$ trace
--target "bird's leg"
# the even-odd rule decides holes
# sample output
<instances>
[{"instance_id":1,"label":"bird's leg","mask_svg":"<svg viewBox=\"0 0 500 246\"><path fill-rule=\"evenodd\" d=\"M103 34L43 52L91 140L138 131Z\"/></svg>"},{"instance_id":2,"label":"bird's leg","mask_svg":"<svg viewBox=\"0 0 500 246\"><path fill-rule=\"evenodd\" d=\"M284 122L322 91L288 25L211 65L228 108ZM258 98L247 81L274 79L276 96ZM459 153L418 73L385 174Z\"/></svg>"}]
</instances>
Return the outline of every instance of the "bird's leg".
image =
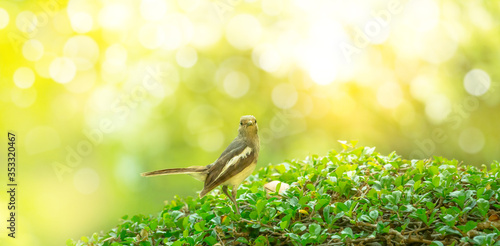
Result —
<instances>
[{"instance_id":1,"label":"bird's leg","mask_svg":"<svg viewBox=\"0 0 500 246\"><path fill-rule=\"evenodd\" d=\"M223 191L228 198L235 204L236 208L236 211L239 215L239 209L235 199L228 191L228 188L225 184L222 188Z\"/></svg>"},{"instance_id":2,"label":"bird's leg","mask_svg":"<svg viewBox=\"0 0 500 246\"><path fill-rule=\"evenodd\" d=\"M232 186L232 193L233 201L236 207L237 213L240 214L239 208L236 200L237 192L237 186Z\"/></svg>"}]
</instances>

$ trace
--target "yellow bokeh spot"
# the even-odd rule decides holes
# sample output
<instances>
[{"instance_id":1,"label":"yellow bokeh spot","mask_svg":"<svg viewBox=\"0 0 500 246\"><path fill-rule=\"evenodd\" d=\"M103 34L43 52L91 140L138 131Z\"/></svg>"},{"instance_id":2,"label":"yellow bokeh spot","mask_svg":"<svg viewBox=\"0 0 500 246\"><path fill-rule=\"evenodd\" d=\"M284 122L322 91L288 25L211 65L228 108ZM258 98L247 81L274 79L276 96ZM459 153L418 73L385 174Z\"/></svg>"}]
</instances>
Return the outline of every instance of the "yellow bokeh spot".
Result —
<instances>
[{"instance_id":1,"label":"yellow bokeh spot","mask_svg":"<svg viewBox=\"0 0 500 246\"><path fill-rule=\"evenodd\" d=\"M245 95L248 91L250 87L250 82L247 76L243 73L237 71L233 71L226 75L226 76L223 82L223 86L226 93L230 96L234 98L239 98Z\"/></svg>"},{"instance_id":2,"label":"yellow bokeh spot","mask_svg":"<svg viewBox=\"0 0 500 246\"><path fill-rule=\"evenodd\" d=\"M179 66L186 68L189 68L195 65L198 59L198 56L196 50L191 47L187 46L178 50L176 54L176 60Z\"/></svg>"},{"instance_id":3,"label":"yellow bokeh spot","mask_svg":"<svg viewBox=\"0 0 500 246\"><path fill-rule=\"evenodd\" d=\"M154 23L147 23L140 28L139 33L139 40L142 46L143 46L148 49L155 49L163 45L163 44L167 38L167 37L162 26L159 25Z\"/></svg>"},{"instance_id":4,"label":"yellow bokeh spot","mask_svg":"<svg viewBox=\"0 0 500 246\"><path fill-rule=\"evenodd\" d=\"M140 12L143 19L150 21L156 21L162 19L165 15L167 11L167 4L165 0L142 0L140 6Z\"/></svg>"},{"instance_id":5,"label":"yellow bokeh spot","mask_svg":"<svg viewBox=\"0 0 500 246\"><path fill-rule=\"evenodd\" d=\"M429 97L425 103L425 112L430 121L436 124L439 124L443 122L451 112L451 103L449 99L444 95L440 94L435 94L430 97Z\"/></svg>"},{"instance_id":6,"label":"yellow bokeh spot","mask_svg":"<svg viewBox=\"0 0 500 246\"><path fill-rule=\"evenodd\" d=\"M13 80L17 87L24 89L30 88L33 84L35 80L35 75L31 68L24 67L19 67L14 73Z\"/></svg>"},{"instance_id":7,"label":"yellow bokeh spot","mask_svg":"<svg viewBox=\"0 0 500 246\"><path fill-rule=\"evenodd\" d=\"M88 70L93 68L99 57L99 48L97 44L94 39L88 36L84 35L80 35L70 38L65 44L63 50L64 56L71 59L78 70Z\"/></svg>"},{"instance_id":8,"label":"yellow bokeh spot","mask_svg":"<svg viewBox=\"0 0 500 246\"><path fill-rule=\"evenodd\" d=\"M117 30L126 29L130 26L128 25L132 19L132 13L133 11L130 6L123 3L115 3L104 6L100 11L99 14L99 22L101 26L106 29Z\"/></svg>"},{"instance_id":9,"label":"yellow bokeh spot","mask_svg":"<svg viewBox=\"0 0 500 246\"><path fill-rule=\"evenodd\" d=\"M0 29L4 29L8 24L10 19L9 16L8 12L5 9L1 8L0 9Z\"/></svg>"},{"instance_id":10,"label":"yellow bokeh spot","mask_svg":"<svg viewBox=\"0 0 500 246\"><path fill-rule=\"evenodd\" d=\"M476 96L480 96L486 93L489 89L491 84L491 80L489 74L484 71L480 69L473 69L466 74L463 81L465 89L470 95Z\"/></svg>"},{"instance_id":11,"label":"yellow bokeh spot","mask_svg":"<svg viewBox=\"0 0 500 246\"><path fill-rule=\"evenodd\" d=\"M251 48L255 46L260 39L262 33L262 29L261 25L257 19L253 16L248 14L241 14L232 18L229 22L226 27L226 37L229 43L234 47L241 50L246 50Z\"/></svg>"},{"instance_id":12,"label":"yellow bokeh spot","mask_svg":"<svg viewBox=\"0 0 500 246\"><path fill-rule=\"evenodd\" d=\"M93 26L93 20L92 16L85 12L77 12L71 15L70 16L70 22L72 27L74 31L81 34L86 33L92 30Z\"/></svg>"},{"instance_id":13,"label":"yellow bokeh spot","mask_svg":"<svg viewBox=\"0 0 500 246\"><path fill-rule=\"evenodd\" d=\"M36 15L33 12L29 11L24 11L20 13L19 13L16 18L16 25L18 29L22 32L29 34L31 34L35 32L38 24L38 19Z\"/></svg>"},{"instance_id":14,"label":"yellow bokeh spot","mask_svg":"<svg viewBox=\"0 0 500 246\"><path fill-rule=\"evenodd\" d=\"M461 131L460 135L459 136L458 143L461 149L465 152L470 154L474 154L477 153L482 150L485 144L485 137L483 133L480 129L474 127L470 127Z\"/></svg>"},{"instance_id":15,"label":"yellow bokeh spot","mask_svg":"<svg viewBox=\"0 0 500 246\"><path fill-rule=\"evenodd\" d=\"M73 181L75 187L78 192L88 195L93 193L99 188L100 184L100 178L98 174L94 169L86 167L80 169L74 174L74 178ZM90 147L91 143L89 142L81 141L80 144L85 145L82 143L88 144Z\"/></svg>"},{"instance_id":16,"label":"yellow bokeh spot","mask_svg":"<svg viewBox=\"0 0 500 246\"><path fill-rule=\"evenodd\" d=\"M36 101L37 95L37 91L32 87L31 87L27 89L20 89L14 86L11 90L11 99L14 104L19 107L23 108L27 108L31 106Z\"/></svg>"},{"instance_id":17,"label":"yellow bokeh spot","mask_svg":"<svg viewBox=\"0 0 500 246\"><path fill-rule=\"evenodd\" d=\"M296 89L293 85L286 83L281 83L283 84L279 84L275 87L274 88L272 92L272 100L275 105L279 108L283 109L287 109L293 107L296 103L298 99L298 93Z\"/></svg>"},{"instance_id":18,"label":"yellow bokeh spot","mask_svg":"<svg viewBox=\"0 0 500 246\"><path fill-rule=\"evenodd\" d=\"M397 107L403 100L403 93L398 83L394 82L386 82L379 87L377 91L377 100L381 106L392 109Z\"/></svg>"},{"instance_id":19,"label":"yellow bokeh spot","mask_svg":"<svg viewBox=\"0 0 500 246\"><path fill-rule=\"evenodd\" d=\"M43 56L44 52L44 48L43 44L39 41L35 39L32 39L25 42L22 49L23 56L28 60L31 61L38 61Z\"/></svg>"},{"instance_id":20,"label":"yellow bokeh spot","mask_svg":"<svg viewBox=\"0 0 500 246\"><path fill-rule=\"evenodd\" d=\"M63 57L61 57L54 59L50 64L49 70L50 76L50 77L57 82L62 84L70 82L75 76L76 72L76 67L74 63L71 59Z\"/></svg>"}]
</instances>

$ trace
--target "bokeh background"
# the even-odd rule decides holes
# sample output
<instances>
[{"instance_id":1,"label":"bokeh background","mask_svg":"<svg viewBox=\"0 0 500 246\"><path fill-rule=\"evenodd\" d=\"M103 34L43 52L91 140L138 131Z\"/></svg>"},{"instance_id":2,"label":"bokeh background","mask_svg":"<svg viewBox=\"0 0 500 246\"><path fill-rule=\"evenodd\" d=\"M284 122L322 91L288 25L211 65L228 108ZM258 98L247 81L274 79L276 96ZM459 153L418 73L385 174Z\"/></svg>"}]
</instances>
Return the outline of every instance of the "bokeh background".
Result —
<instances>
[{"instance_id":1,"label":"bokeh background","mask_svg":"<svg viewBox=\"0 0 500 246\"><path fill-rule=\"evenodd\" d=\"M70 0L26 1L13 0L0 2L0 53L1 157L5 159L8 129L18 135L18 239L7 238L5 226L0 227L0 240L10 245L61 245L68 239L111 228L123 214L156 213L174 195L196 195L203 185L185 176L141 178L138 173L162 168L210 164L235 136L240 116L253 113L258 119L262 147L258 166L313 154L326 154L328 150L340 148L337 140L359 140L361 145L376 146L378 151L387 154L394 150L406 158L423 158L440 155L475 165L488 164L500 158L500 96L499 1L407 0L340 1L282 0L178 0ZM7 195L0 192L0 226L5 223ZM6 165L0 169L2 187L6 187Z\"/></svg>"}]
</instances>

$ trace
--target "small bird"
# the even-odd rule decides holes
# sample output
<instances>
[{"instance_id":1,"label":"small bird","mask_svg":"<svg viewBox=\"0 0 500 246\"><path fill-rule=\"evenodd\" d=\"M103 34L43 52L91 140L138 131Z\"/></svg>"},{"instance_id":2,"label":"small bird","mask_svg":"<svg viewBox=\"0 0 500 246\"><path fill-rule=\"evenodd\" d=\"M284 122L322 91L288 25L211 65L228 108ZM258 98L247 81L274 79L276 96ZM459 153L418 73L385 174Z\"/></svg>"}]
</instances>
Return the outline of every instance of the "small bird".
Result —
<instances>
[{"instance_id":1,"label":"small bird","mask_svg":"<svg viewBox=\"0 0 500 246\"><path fill-rule=\"evenodd\" d=\"M239 208L236 201L236 195L238 186L253 172L256 166L259 152L260 145L259 141L257 121L255 117L251 115L241 116L238 135L223 152L218 159L214 162L206 166L193 166L185 168L180 168L164 169L140 174L145 177L162 175L183 174L188 174L201 181L204 182L204 187L199 195L201 199L209 192L218 186L222 184L222 190L225 194L235 205L237 214L239 214ZM228 186L231 186L232 191L231 195L228 191Z\"/></svg>"}]
</instances>

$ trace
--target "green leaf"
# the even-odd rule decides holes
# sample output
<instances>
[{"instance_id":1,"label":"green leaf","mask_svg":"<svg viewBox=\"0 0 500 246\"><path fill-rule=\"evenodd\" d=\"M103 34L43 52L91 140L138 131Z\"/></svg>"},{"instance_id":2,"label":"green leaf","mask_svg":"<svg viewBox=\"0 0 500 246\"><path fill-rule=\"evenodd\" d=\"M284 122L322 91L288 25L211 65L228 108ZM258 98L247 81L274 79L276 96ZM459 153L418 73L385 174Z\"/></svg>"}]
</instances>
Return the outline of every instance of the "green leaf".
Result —
<instances>
[{"instance_id":1,"label":"green leaf","mask_svg":"<svg viewBox=\"0 0 500 246\"><path fill-rule=\"evenodd\" d=\"M261 235L260 236L259 235L255 241L255 245L258 246L263 246L268 244L267 242L267 238Z\"/></svg>"},{"instance_id":2,"label":"green leaf","mask_svg":"<svg viewBox=\"0 0 500 246\"><path fill-rule=\"evenodd\" d=\"M424 169L424 162L421 160L420 159L417 163L417 168L419 172L419 173L423 173Z\"/></svg>"},{"instance_id":3,"label":"green leaf","mask_svg":"<svg viewBox=\"0 0 500 246\"><path fill-rule=\"evenodd\" d=\"M478 223L474 221L468 221L465 225L461 225L457 226L459 229L466 233L475 228L476 228L476 227Z\"/></svg>"},{"instance_id":4,"label":"green leaf","mask_svg":"<svg viewBox=\"0 0 500 246\"><path fill-rule=\"evenodd\" d=\"M151 222L149 226L151 229L152 230L156 230L158 222L155 220L151 221Z\"/></svg>"},{"instance_id":5,"label":"green leaf","mask_svg":"<svg viewBox=\"0 0 500 246\"><path fill-rule=\"evenodd\" d=\"M444 244L442 242L438 241L433 241L432 244L429 245L434 246L444 246Z\"/></svg>"},{"instance_id":6,"label":"green leaf","mask_svg":"<svg viewBox=\"0 0 500 246\"><path fill-rule=\"evenodd\" d=\"M205 238L204 241L205 242L210 245L213 245L217 243L217 239L213 236L209 236Z\"/></svg>"},{"instance_id":7,"label":"green leaf","mask_svg":"<svg viewBox=\"0 0 500 246\"><path fill-rule=\"evenodd\" d=\"M67 239L66 241L66 245L69 246L74 246L75 244L75 242L71 239Z\"/></svg>"},{"instance_id":8,"label":"green leaf","mask_svg":"<svg viewBox=\"0 0 500 246\"><path fill-rule=\"evenodd\" d=\"M319 235L321 232L321 226L315 223L309 225L309 233L313 235Z\"/></svg>"},{"instance_id":9,"label":"green leaf","mask_svg":"<svg viewBox=\"0 0 500 246\"><path fill-rule=\"evenodd\" d=\"M267 201L262 199L263 200L260 200L256 203L257 213L260 215L262 211L266 206L267 205Z\"/></svg>"},{"instance_id":10,"label":"green leaf","mask_svg":"<svg viewBox=\"0 0 500 246\"><path fill-rule=\"evenodd\" d=\"M306 188L312 191L315 191L316 189L316 187L312 184L310 183L306 185Z\"/></svg>"},{"instance_id":11,"label":"green leaf","mask_svg":"<svg viewBox=\"0 0 500 246\"><path fill-rule=\"evenodd\" d=\"M194 225L194 229L199 232L204 231L203 225L201 223L203 222L199 222Z\"/></svg>"},{"instance_id":12,"label":"green leaf","mask_svg":"<svg viewBox=\"0 0 500 246\"><path fill-rule=\"evenodd\" d=\"M337 213L342 212L348 212L349 210L349 209L344 203L338 202L334 204L336 205L335 206Z\"/></svg>"},{"instance_id":13,"label":"green leaf","mask_svg":"<svg viewBox=\"0 0 500 246\"><path fill-rule=\"evenodd\" d=\"M369 215L373 221L376 221L378 219L379 213L377 210L372 210L374 211L370 211Z\"/></svg>"},{"instance_id":14,"label":"green leaf","mask_svg":"<svg viewBox=\"0 0 500 246\"><path fill-rule=\"evenodd\" d=\"M180 240L178 240L174 242L171 246L183 246L183 242Z\"/></svg>"},{"instance_id":15,"label":"green leaf","mask_svg":"<svg viewBox=\"0 0 500 246\"><path fill-rule=\"evenodd\" d=\"M187 216L185 218L184 216L182 223L183 229L185 229L189 227L189 220Z\"/></svg>"},{"instance_id":16,"label":"green leaf","mask_svg":"<svg viewBox=\"0 0 500 246\"><path fill-rule=\"evenodd\" d=\"M440 181L440 177L438 176L436 176L432 178L432 183L434 187L439 187Z\"/></svg>"},{"instance_id":17,"label":"green leaf","mask_svg":"<svg viewBox=\"0 0 500 246\"><path fill-rule=\"evenodd\" d=\"M295 207L296 206L299 204L299 201L297 197L291 197L293 198L289 199L289 204Z\"/></svg>"},{"instance_id":18,"label":"green leaf","mask_svg":"<svg viewBox=\"0 0 500 246\"><path fill-rule=\"evenodd\" d=\"M414 184L413 187L415 191L419 188L421 184L421 180L417 180Z\"/></svg>"},{"instance_id":19,"label":"green leaf","mask_svg":"<svg viewBox=\"0 0 500 246\"><path fill-rule=\"evenodd\" d=\"M489 210L490 205L488 201L482 198L481 198L477 200L477 205L478 209L482 216L485 216Z\"/></svg>"},{"instance_id":20,"label":"green leaf","mask_svg":"<svg viewBox=\"0 0 500 246\"><path fill-rule=\"evenodd\" d=\"M282 218L282 220L279 224L281 229L285 229L289 227L290 221L292 217L291 213L290 215L288 215Z\"/></svg>"},{"instance_id":21,"label":"green leaf","mask_svg":"<svg viewBox=\"0 0 500 246\"><path fill-rule=\"evenodd\" d=\"M455 225L456 221L456 217L450 214L445 214L447 215L441 216L441 218L447 225L451 227Z\"/></svg>"},{"instance_id":22,"label":"green leaf","mask_svg":"<svg viewBox=\"0 0 500 246\"><path fill-rule=\"evenodd\" d=\"M315 206L315 211L317 211L324 207L326 205L330 202L330 199L322 199L318 200L318 201Z\"/></svg>"},{"instance_id":23,"label":"green leaf","mask_svg":"<svg viewBox=\"0 0 500 246\"><path fill-rule=\"evenodd\" d=\"M300 232L304 231L307 227L301 223L299 222L295 223L292 227L292 231L295 232Z\"/></svg>"},{"instance_id":24,"label":"green leaf","mask_svg":"<svg viewBox=\"0 0 500 246\"><path fill-rule=\"evenodd\" d=\"M352 239L354 239L354 237L352 229L349 227L344 228L341 232L341 235L343 235L348 237Z\"/></svg>"},{"instance_id":25,"label":"green leaf","mask_svg":"<svg viewBox=\"0 0 500 246\"><path fill-rule=\"evenodd\" d=\"M438 175L439 174L439 170L436 166L432 166L428 168L429 171L432 176Z\"/></svg>"},{"instance_id":26,"label":"green leaf","mask_svg":"<svg viewBox=\"0 0 500 246\"><path fill-rule=\"evenodd\" d=\"M294 240L298 242L300 242L300 239L298 235L293 233L288 233L287 235Z\"/></svg>"},{"instance_id":27,"label":"green leaf","mask_svg":"<svg viewBox=\"0 0 500 246\"><path fill-rule=\"evenodd\" d=\"M83 243L88 243L89 239L85 236L82 236L81 239L81 241L85 242Z\"/></svg>"},{"instance_id":28,"label":"green leaf","mask_svg":"<svg viewBox=\"0 0 500 246\"><path fill-rule=\"evenodd\" d=\"M248 244L249 244L249 242L246 238L242 237L239 237L236 241L241 243Z\"/></svg>"},{"instance_id":29,"label":"green leaf","mask_svg":"<svg viewBox=\"0 0 500 246\"><path fill-rule=\"evenodd\" d=\"M390 231L390 227L389 222L385 222L379 221L377 224L377 233L384 234L389 232Z\"/></svg>"}]
</instances>

